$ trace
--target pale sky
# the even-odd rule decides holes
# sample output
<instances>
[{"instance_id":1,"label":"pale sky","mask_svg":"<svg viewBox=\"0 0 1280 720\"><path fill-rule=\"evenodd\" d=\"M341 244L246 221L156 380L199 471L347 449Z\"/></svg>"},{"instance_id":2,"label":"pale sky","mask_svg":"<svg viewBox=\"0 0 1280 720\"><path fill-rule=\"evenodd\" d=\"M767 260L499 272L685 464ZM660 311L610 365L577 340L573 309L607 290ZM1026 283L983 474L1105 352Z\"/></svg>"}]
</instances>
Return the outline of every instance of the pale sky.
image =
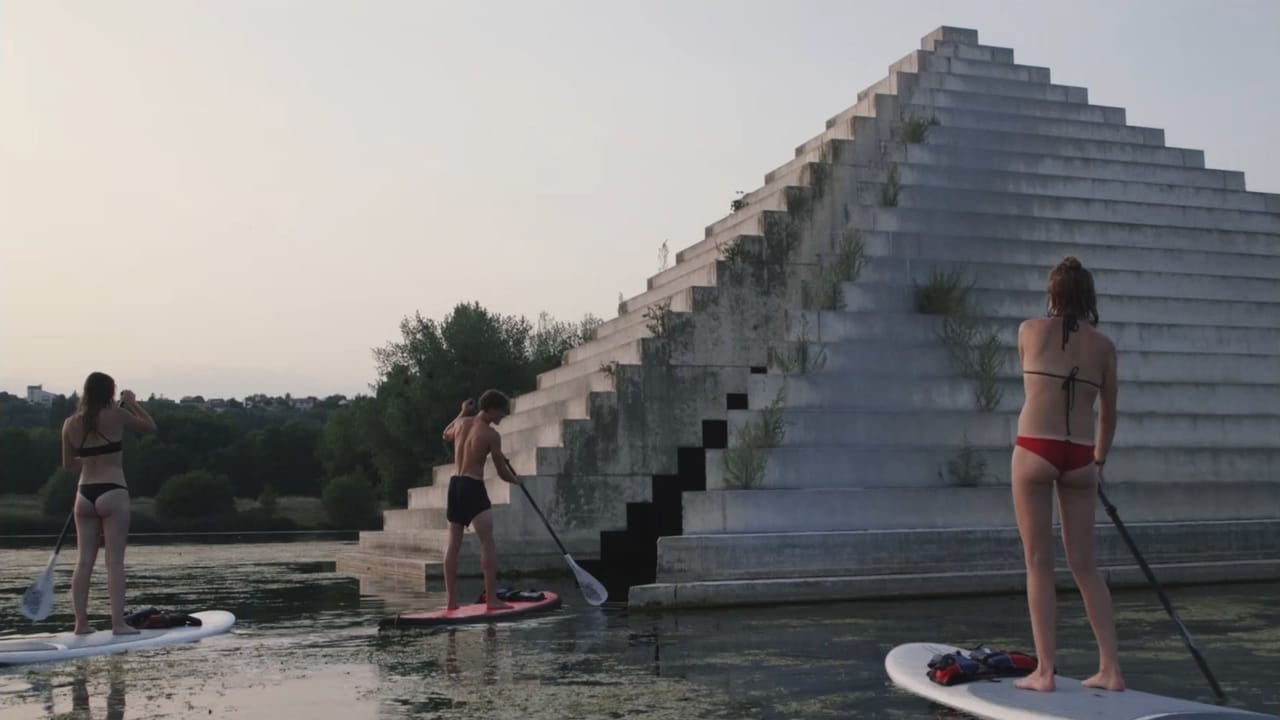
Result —
<instances>
[{"instance_id":1,"label":"pale sky","mask_svg":"<svg viewBox=\"0 0 1280 720\"><path fill-rule=\"evenodd\" d=\"M1050 66L1054 82L1089 87L1091 103L1127 107L1129 124L1164 128L1168 145L1205 150L1209 167L1245 171L1250 190L1280 192L1280 1L1256 0L1054 2L862 1L403 2L352 0L121 0L110 2L0 1L0 389L21 394L28 383L69 394L91 370L104 370L141 395L354 394L376 379L370 349L398 337L398 321L415 311L437 319L462 300L534 318L544 309L560 319L615 315L617 298L643 292L665 238L674 252L703 238L703 227L724 215L736 191L755 189L805 141L939 24L976 28L983 43L1012 47L1019 63Z\"/></svg>"}]
</instances>

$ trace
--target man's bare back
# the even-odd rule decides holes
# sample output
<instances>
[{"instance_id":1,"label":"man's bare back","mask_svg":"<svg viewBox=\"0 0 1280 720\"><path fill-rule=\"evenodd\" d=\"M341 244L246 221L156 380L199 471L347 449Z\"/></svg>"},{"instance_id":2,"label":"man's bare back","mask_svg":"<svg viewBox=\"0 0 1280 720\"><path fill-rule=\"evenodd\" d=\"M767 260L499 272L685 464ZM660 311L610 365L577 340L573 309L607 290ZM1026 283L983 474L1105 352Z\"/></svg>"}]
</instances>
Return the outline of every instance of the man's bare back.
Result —
<instances>
[{"instance_id":1,"label":"man's bare back","mask_svg":"<svg viewBox=\"0 0 1280 720\"><path fill-rule=\"evenodd\" d=\"M478 415L460 420L455 430L454 443L456 473L460 475L483 480L486 461L491 452L493 442L498 436L497 431ZM499 459L495 457L495 462Z\"/></svg>"}]
</instances>

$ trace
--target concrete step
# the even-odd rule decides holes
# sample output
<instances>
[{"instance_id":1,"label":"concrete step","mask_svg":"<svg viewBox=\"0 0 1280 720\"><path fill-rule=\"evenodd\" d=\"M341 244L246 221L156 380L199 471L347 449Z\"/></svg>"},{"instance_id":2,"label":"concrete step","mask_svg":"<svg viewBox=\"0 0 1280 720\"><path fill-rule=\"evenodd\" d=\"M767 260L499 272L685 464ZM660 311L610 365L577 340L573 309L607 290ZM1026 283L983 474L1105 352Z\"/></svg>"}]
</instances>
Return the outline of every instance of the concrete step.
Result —
<instances>
[{"instance_id":1,"label":"concrete step","mask_svg":"<svg viewBox=\"0 0 1280 720\"><path fill-rule=\"evenodd\" d=\"M607 373L597 370L596 372L577 376L518 396L513 399L513 415L532 411L543 405L563 402L575 398L584 397L589 393L613 390L613 380Z\"/></svg>"},{"instance_id":2,"label":"concrete step","mask_svg":"<svg viewBox=\"0 0 1280 720\"><path fill-rule=\"evenodd\" d=\"M1017 527L952 529L874 530L810 533L769 533L673 536L660 538L657 574L662 582L708 581L755 578L797 578L836 575L878 575L902 573L947 572L962 566L967 570L1025 572ZM1150 564L1274 559L1280 551L1280 520L1235 520L1218 522L1126 522L1126 527ZM1105 567L1132 563L1132 555L1112 524L1104 516L1097 524L1098 565ZM1068 563L1055 529L1056 566L1065 571ZM1129 504L1119 505L1129 495L1117 486L1113 500L1126 516Z\"/></svg>"},{"instance_id":3,"label":"concrete step","mask_svg":"<svg viewBox=\"0 0 1280 720\"><path fill-rule=\"evenodd\" d=\"M540 374L537 379L537 389L549 388L563 382L602 371L602 369L612 363L627 364L639 364L641 354L641 340L632 340L623 344L603 347L600 352L584 357L550 371Z\"/></svg>"},{"instance_id":4,"label":"concrete step","mask_svg":"<svg viewBox=\"0 0 1280 720\"><path fill-rule=\"evenodd\" d=\"M938 72L926 67L916 74L917 87L946 91L984 94L988 95L1080 104L1088 104L1088 88L1009 78L996 78Z\"/></svg>"},{"instance_id":5,"label":"concrete step","mask_svg":"<svg viewBox=\"0 0 1280 720\"><path fill-rule=\"evenodd\" d=\"M785 376L776 374L756 375L750 379L749 408L765 407L785 386L786 406L791 409L844 410L975 410L974 383L954 372L945 375L922 376L903 373L892 376L823 372L810 375ZM1129 379L1123 383L1123 410L1130 413L1171 413L1205 415L1280 415L1280 372L1275 372L1269 382L1258 384L1195 382L1171 383ZM1023 383L1017 363L1007 363L1005 373L997 382L1004 395L999 409L1017 412L1024 401ZM1280 368L1280 357L1274 364Z\"/></svg>"},{"instance_id":6,"label":"concrete step","mask_svg":"<svg viewBox=\"0 0 1280 720\"><path fill-rule=\"evenodd\" d=\"M428 530L447 530L448 522L443 508L419 507L415 508L384 510L383 515L383 531L388 532L394 532Z\"/></svg>"},{"instance_id":7,"label":"concrete step","mask_svg":"<svg viewBox=\"0 0 1280 720\"><path fill-rule=\"evenodd\" d=\"M906 104L901 110L902 116L936 120L937 124L929 129L929 135L939 128L974 129L1099 141L1122 142L1162 148L1165 143L1165 135L1162 129L1062 119L950 108L933 108Z\"/></svg>"},{"instance_id":8,"label":"concrete step","mask_svg":"<svg viewBox=\"0 0 1280 720\"><path fill-rule=\"evenodd\" d=\"M1165 323L1106 322L1099 328L1121 349L1139 349L1146 352L1202 352L1212 347L1221 355L1233 354L1275 356L1280 355L1280 331L1273 328L1203 326ZM937 332L942 321L937 317L908 313L879 312L867 313L833 311L807 314L811 341L834 342L871 339L914 344L937 342ZM1006 347L1015 345L1017 329L1021 318L990 318L988 323ZM789 339L798 340L801 311L789 311Z\"/></svg>"},{"instance_id":9,"label":"concrete step","mask_svg":"<svg viewBox=\"0 0 1280 720\"><path fill-rule=\"evenodd\" d=\"M967 487L901 488L835 488L804 490L731 490L683 493L683 526L685 535L737 533L822 532L832 531L1010 527L1015 525L1011 493L1008 487ZM1277 519L1275 498L1280 496L1280 482L1256 483L1219 482L1208 485L1196 483L1151 483L1126 493L1118 483L1107 490L1112 502L1125 509L1125 523L1203 520ZM1099 506L1097 514L1100 521L1106 518Z\"/></svg>"},{"instance_id":10,"label":"concrete step","mask_svg":"<svg viewBox=\"0 0 1280 720\"><path fill-rule=\"evenodd\" d=\"M797 410L783 407L782 417L785 427L783 446L828 446L832 445L869 446L894 445L930 447L940 444L969 442L977 446L1011 444L1016 436L1017 413L1012 411L873 411ZM1192 448L1280 448L1280 414L1254 415L1216 415L1128 412L1121 403L1115 441L1115 447L1165 445ZM754 411L729 411L731 432L735 433L755 415Z\"/></svg>"},{"instance_id":11,"label":"concrete step","mask_svg":"<svg viewBox=\"0 0 1280 720\"><path fill-rule=\"evenodd\" d=\"M1180 185L1111 180L982 169L901 163L896 166L899 182L904 186L924 186L1063 198L1103 200L1234 210L1276 214L1280 211L1280 195Z\"/></svg>"},{"instance_id":12,"label":"concrete step","mask_svg":"<svg viewBox=\"0 0 1280 720\"><path fill-rule=\"evenodd\" d=\"M607 352L614 348L634 343L653 335L649 327L651 320L645 313L655 313L659 311L657 303L645 308L633 310L620 317L626 317L630 321L624 326L617 326L614 331L564 352L562 366L572 364ZM688 310L682 311L676 310L672 307L669 312L683 314L688 314ZM682 291L676 291L677 296L690 288L686 288Z\"/></svg>"},{"instance_id":13,"label":"concrete step","mask_svg":"<svg viewBox=\"0 0 1280 720\"><path fill-rule=\"evenodd\" d=\"M960 594L1024 593L1026 579L1024 570L975 571L966 569L959 572L934 572L902 574L825 576L714 581L667 582L631 587L627 606L634 611L650 612L686 608L704 608L825 602L878 598L927 597L931 596L950 597ZM1151 569L1166 584L1180 584L1266 581L1280 579L1280 561L1269 559L1152 564ZM1138 565L1110 565L1104 568L1105 579L1111 588L1150 588L1150 583ZM1056 586L1063 591L1076 591L1070 572L1059 570L1055 577Z\"/></svg>"},{"instance_id":14,"label":"concrete step","mask_svg":"<svg viewBox=\"0 0 1280 720\"><path fill-rule=\"evenodd\" d=\"M1203 273L1165 272L1148 266L1137 269L1113 269L1095 264L1095 260L1105 263L1107 253L1095 252L1086 257L1097 288L1132 297L1177 297L1182 299L1229 300L1260 302L1280 302L1280 279L1241 277ZM1051 264L1021 264L982 260L968 262L915 260L873 256L868 258L861 274L856 282L872 285L925 285L934 271L963 273L967 283L980 290L1045 291L1047 286L1047 269Z\"/></svg>"},{"instance_id":15,"label":"concrete step","mask_svg":"<svg viewBox=\"0 0 1280 720\"><path fill-rule=\"evenodd\" d=\"M924 267L925 276L933 265L1005 263L1040 267L1046 280L1048 271L1067 255L1077 255L1093 271L1147 271L1159 273L1175 273L1185 276L1201 275L1270 281L1280 279L1280 257L1222 251L1211 246L1199 249L1172 249L1111 244L1106 242L1083 244L1046 239L998 238L984 235L958 236L946 234L902 233L868 231L862 233L865 253L877 263L886 258L903 259Z\"/></svg>"},{"instance_id":16,"label":"concrete step","mask_svg":"<svg viewBox=\"0 0 1280 720\"><path fill-rule=\"evenodd\" d=\"M612 334L632 328L638 325L643 326L648 322L642 310L638 312L623 313L603 323L598 327L593 339L598 340L605 338ZM689 312L693 310L695 292L691 286L675 292L663 299L670 301L670 309L675 312ZM705 267L705 264L699 266L690 263L678 265L670 269L681 268L683 272L679 274ZM654 278L665 275L665 271L649 279L650 284L647 289L652 289Z\"/></svg>"},{"instance_id":17,"label":"concrete step","mask_svg":"<svg viewBox=\"0 0 1280 720\"><path fill-rule=\"evenodd\" d=\"M904 100L910 104L931 107L944 107L1021 115L1048 117L1125 125L1125 112L1123 108L1005 96L985 93L965 92L927 88L918 88Z\"/></svg>"},{"instance_id":18,"label":"concrete step","mask_svg":"<svg viewBox=\"0 0 1280 720\"><path fill-rule=\"evenodd\" d=\"M358 550L339 554L335 560L335 572L342 573L403 578L420 582L425 581L431 576L439 573L440 563L418 557L401 557L385 554L379 551L368 551Z\"/></svg>"},{"instance_id":19,"label":"concrete step","mask_svg":"<svg viewBox=\"0 0 1280 720\"><path fill-rule=\"evenodd\" d=\"M1207 247L1223 251L1274 257L1280 254L1280 235L1232 230L1161 226L1067 218L1047 218L914 207L867 207L864 211L854 213L853 224L863 231L970 236L978 235L1000 238L1074 243L1085 248L1095 243L1176 250L1200 250Z\"/></svg>"},{"instance_id":20,"label":"concrete step","mask_svg":"<svg viewBox=\"0 0 1280 720\"><path fill-rule=\"evenodd\" d=\"M717 285L718 273L715 265L721 254L715 243L704 241L689 247L698 251L679 261L680 273L662 273L652 278L655 284L651 288L640 294L629 298L619 305L619 314L640 313L642 318L645 310L657 303L663 302L677 294L698 287L708 287Z\"/></svg>"},{"instance_id":21,"label":"concrete step","mask_svg":"<svg viewBox=\"0 0 1280 720\"><path fill-rule=\"evenodd\" d=\"M932 45L932 50L938 56L995 63L1014 64L1014 51L1010 48L977 44L967 44L945 41L941 41ZM924 50L930 50L931 48L925 46Z\"/></svg>"},{"instance_id":22,"label":"concrete step","mask_svg":"<svg viewBox=\"0 0 1280 720\"><path fill-rule=\"evenodd\" d=\"M1204 169L1204 152L1197 150L1135 143L1008 131L988 128L973 128L939 125L930 128L923 144L936 147L983 148L1017 153L1038 154L1057 157L1089 158L1111 161L1164 165Z\"/></svg>"},{"instance_id":23,"label":"concrete step","mask_svg":"<svg viewBox=\"0 0 1280 720\"><path fill-rule=\"evenodd\" d=\"M1280 382L1280 373L1276 369L1276 358L1272 356L1220 354L1209 349L1203 352L1152 352L1120 348L1118 352L1118 375L1122 385L1130 382L1265 385ZM859 340L823 344L826 358L822 371L812 373L811 378L841 375L915 377L947 375L953 372L948 352L937 339L920 344L883 341L872 344ZM1015 347L1006 345L1003 352L1007 377L1020 379L1020 368Z\"/></svg>"},{"instance_id":24,"label":"concrete step","mask_svg":"<svg viewBox=\"0 0 1280 720\"><path fill-rule=\"evenodd\" d=\"M759 487L766 489L806 489L830 487L941 487L963 482L1008 487L1013 442L996 445L939 444L932 446L783 446L770 449ZM1216 483L1225 479L1243 482L1273 481L1276 477L1274 470L1280 460L1280 448L1231 449L1170 447L1162 445L1149 447L1129 446L1113 448L1105 468L1108 484L1162 482ZM726 489L723 450L706 451L707 490ZM954 477L950 464L965 462L960 453L968 448L970 471L957 466L955 473L971 472L975 477ZM979 470L979 462L987 463Z\"/></svg>"},{"instance_id":25,"label":"concrete step","mask_svg":"<svg viewBox=\"0 0 1280 720\"><path fill-rule=\"evenodd\" d=\"M560 459L555 456L563 452L563 448L547 448L511 450L504 444L504 453L518 475L552 474L559 469L556 466ZM439 486L448 484L449 478L456 473L456 465L451 462L434 466L431 471L432 484ZM491 459L486 462L485 476L499 482L494 464ZM414 492L418 492L420 498L422 490L427 486L409 489L409 507L418 507L414 503Z\"/></svg>"},{"instance_id":26,"label":"concrete step","mask_svg":"<svg viewBox=\"0 0 1280 720\"><path fill-rule=\"evenodd\" d=\"M1059 219L1166 227L1203 229L1216 231L1264 234L1275 249L1280 250L1280 213L1082 198L1009 193L988 190L903 184L899 191L897 208L998 214L1016 217L1034 217L1041 220ZM883 183L857 183L860 196L867 205L878 204Z\"/></svg>"},{"instance_id":27,"label":"concrete step","mask_svg":"<svg viewBox=\"0 0 1280 720\"><path fill-rule=\"evenodd\" d=\"M775 177L773 181L758 189L744 195L743 200L747 203L742 209L731 213L712 223L704 228L704 238L710 238L715 236L730 237L742 234L760 234L761 229L758 216L761 211L770 211L785 212L787 208L787 196L788 186L781 180L788 179L797 180L806 173L800 172ZM676 258L681 259L687 257L678 253ZM790 187L802 187L798 185Z\"/></svg>"},{"instance_id":28,"label":"concrete step","mask_svg":"<svg viewBox=\"0 0 1280 720\"><path fill-rule=\"evenodd\" d=\"M439 510L447 507L447 497L449 478L456 471L450 466L444 466L450 468L436 475L433 485L410 488L408 492L408 509L421 510ZM510 503L511 485L501 479L497 475L491 458L486 462L486 473L484 479L485 487L491 502L496 505Z\"/></svg>"},{"instance_id":29,"label":"concrete step","mask_svg":"<svg viewBox=\"0 0 1280 720\"><path fill-rule=\"evenodd\" d=\"M580 394L557 401L543 404L528 410L516 412L504 418L500 424L499 431L505 434L571 418L587 418L588 394Z\"/></svg>"},{"instance_id":30,"label":"concrete step","mask_svg":"<svg viewBox=\"0 0 1280 720\"><path fill-rule=\"evenodd\" d=\"M922 68L931 72L968 76L983 77L1041 83L1051 83L1051 70L1047 67L1005 63L950 57L934 53L925 53Z\"/></svg>"},{"instance_id":31,"label":"concrete step","mask_svg":"<svg viewBox=\"0 0 1280 720\"><path fill-rule=\"evenodd\" d=\"M1170 184L1242 191L1246 189L1243 172L1147 163L1116 161L1100 158L1049 156L1039 153L1014 152L995 148L972 148L925 143L912 144L891 144L885 147L885 162L981 169L1162 184Z\"/></svg>"},{"instance_id":32,"label":"concrete step","mask_svg":"<svg viewBox=\"0 0 1280 720\"><path fill-rule=\"evenodd\" d=\"M1160 289L1166 296L1142 296L1122 295L1117 292L1098 292L1099 312L1104 312L1108 323L1138 323L1154 318L1162 318L1175 325L1229 325L1237 327L1280 328L1280 303L1229 300L1183 299L1176 296L1176 286L1166 286ZM910 285L865 283L860 281L844 284L844 310L851 312L891 311L906 312L914 310L914 290ZM1045 301L1045 290L984 289L976 288L969 291L970 302L986 317L995 318L1029 317L1041 314Z\"/></svg>"},{"instance_id":33,"label":"concrete step","mask_svg":"<svg viewBox=\"0 0 1280 720\"><path fill-rule=\"evenodd\" d=\"M680 280L691 273L699 273L698 278L691 283L687 282L681 283L681 287L705 285L710 286L715 284L716 278L711 266L719 255L711 255L703 254L686 260L677 262L675 266L650 277L647 281L647 290L652 290L662 286L671 284ZM702 245L702 240L693 246Z\"/></svg>"}]
</instances>

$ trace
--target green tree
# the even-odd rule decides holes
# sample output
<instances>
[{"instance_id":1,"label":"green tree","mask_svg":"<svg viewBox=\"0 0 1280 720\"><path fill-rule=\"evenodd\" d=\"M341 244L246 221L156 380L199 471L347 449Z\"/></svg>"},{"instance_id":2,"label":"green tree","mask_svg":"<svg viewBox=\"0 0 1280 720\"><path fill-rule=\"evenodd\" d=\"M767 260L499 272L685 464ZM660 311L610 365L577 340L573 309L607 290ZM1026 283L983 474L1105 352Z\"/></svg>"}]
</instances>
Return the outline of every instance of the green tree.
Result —
<instances>
[{"instance_id":1,"label":"green tree","mask_svg":"<svg viewBox=\"0 0 1280 720\"><path fill-rule=\"evenodd\" d=\"M325 487L322 497L322 502L331 525L337 529L363 529L377 526L378 521L375 491L370 480L359 470L332 479Z\"/></svg>"},{"instance_id":2,"label":"green tree","mask_svg":"<svg viewBox=\"0 0 1280 720\"><path fill-rule=\"evenodd\" d=\"M60 433L44 427L27 428L11 427L0 431L0 493L20 493L27 494L36 492L61 462L61 442Z\"/></svg>"},{"instance_id":3,"label":"green tree","mask_svg":"<svg viewBox=\"0 0 1280 720\"><path fill-rule=\"evenodd\" d=\"M39 495L42 511L46 516L55 517L64 516L71 512L77 491L78 477L73 473L63 468L57 468L40 489Z\"/></svg>"},{"instance_id":4,"label":"green tree","mask_svg":"<svg viewBox=\"0 0 1280 720\"><path fill-rule=\"evenodd\" d=\"M156 497L155 509L161 517L185 520L231 518L235 516L236 510L232 484L227 478L201 470L195 470L172 477L165 481Z\"/></svg>"}]
</instances>

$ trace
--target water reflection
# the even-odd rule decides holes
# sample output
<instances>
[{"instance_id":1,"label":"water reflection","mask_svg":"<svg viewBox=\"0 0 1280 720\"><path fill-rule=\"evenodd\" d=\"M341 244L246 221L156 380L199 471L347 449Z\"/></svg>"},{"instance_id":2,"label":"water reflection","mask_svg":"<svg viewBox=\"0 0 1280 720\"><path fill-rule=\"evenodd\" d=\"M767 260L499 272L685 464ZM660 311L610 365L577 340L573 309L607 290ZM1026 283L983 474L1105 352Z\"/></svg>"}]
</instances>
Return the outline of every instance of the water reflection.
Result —
<instances>
[{"instance_id":1,"label":"water reflection","mask_svg":"<svg viewBox=\"0 0 1280 720\"><path fill-rule=\"evenodd\" d=\"M0 715L9 720L44 718L307 718L313 720L504 717L547 718L912 718L953 716L887 686L883 656L896 643L923 640L1028 646L1024 603L1017 595L653 614L587 606L569 581L546 584L564 596L563 609L523 620L487 626L377 631L379 617L440 606L444 598L408 583L337 575L330 559L347 547L327 542L282 545L132 547L130 605L230 609L239 617L234 633L183 646L0 671ZM1235 706L1280 713L1280 701L1271 669L1280 657L1280 584L1170 589L1180 614L1192 629ZM1204 701L1210 696L1169 621L1149 591L1116 593L1116 608L1128 678L1138 689ZM16 612L15 600L48 557L46 549L0 552L0 627L32 631ZM1061 670L1077 677L1097 659L1077 595L1063 593L1061 615ZM64 631L71 622L67 598L60 594L56 614L34 631ZM94 606L105 610L105 589L95 587ZM58 578L59 593L67 587L69 567ZM480 585L461 587L464 597Z\"/></svg>"}]
</instances>

